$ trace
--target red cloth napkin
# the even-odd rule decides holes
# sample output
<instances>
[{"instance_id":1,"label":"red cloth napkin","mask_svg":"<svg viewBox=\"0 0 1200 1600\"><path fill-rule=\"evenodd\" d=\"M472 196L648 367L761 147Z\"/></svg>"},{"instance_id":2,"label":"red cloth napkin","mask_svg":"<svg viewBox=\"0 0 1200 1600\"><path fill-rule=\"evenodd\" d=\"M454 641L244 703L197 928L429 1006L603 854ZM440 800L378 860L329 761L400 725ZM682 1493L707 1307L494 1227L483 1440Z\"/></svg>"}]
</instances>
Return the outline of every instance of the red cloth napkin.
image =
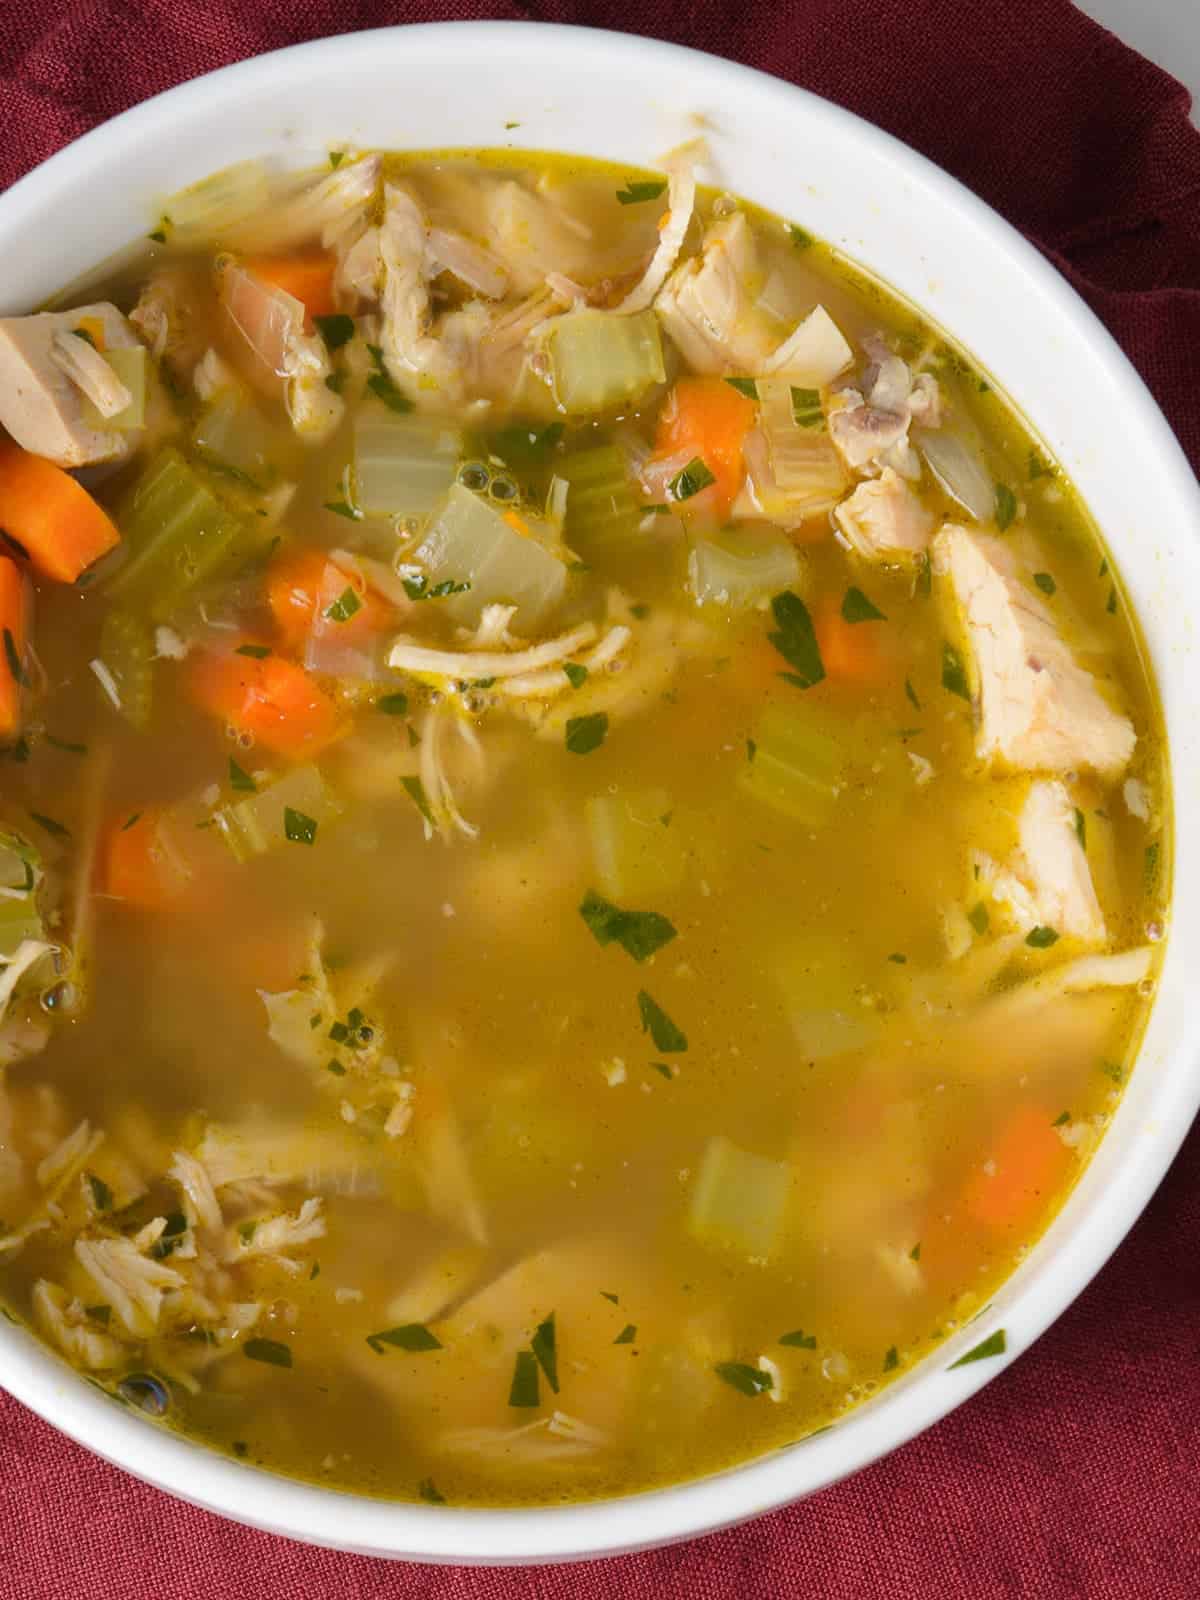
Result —
<instances>
[{"instance_id":1,"label":"red cloth napkin","mask_svg":"<svg viewBox=\"0 0 1200 1600\"><path fill-rule=\"evenodd\" d=\"M857 1478L753 1524L672 1550L571 1569L494 1572L398 1566L320 1551L245 1530L172 1501L77 1449L12 1401L0 1396L0 1600L242 1600L248 1595L280 1600L551 1600L580 1593L599 1599L777 1597L829 1600L1195 1600L1200 1593L1200 1489L1195 1458L1200 1432L1200 1132L1194 1131L1156 1199L1108 1268L1041 1342L965 1408ZM100 120L176 82L243 57L308 38L392 22L499 16L620 27L699 46L780 75L836 100L896 133L955 173L1031 236L1102 315L1152 386L1195 464L1200 466L1200 135L1188 124L1186 90L1061 0L649 0L509 5L445 0L10 0L0 7L0 187Z\"/></svg>"}]
</instances>

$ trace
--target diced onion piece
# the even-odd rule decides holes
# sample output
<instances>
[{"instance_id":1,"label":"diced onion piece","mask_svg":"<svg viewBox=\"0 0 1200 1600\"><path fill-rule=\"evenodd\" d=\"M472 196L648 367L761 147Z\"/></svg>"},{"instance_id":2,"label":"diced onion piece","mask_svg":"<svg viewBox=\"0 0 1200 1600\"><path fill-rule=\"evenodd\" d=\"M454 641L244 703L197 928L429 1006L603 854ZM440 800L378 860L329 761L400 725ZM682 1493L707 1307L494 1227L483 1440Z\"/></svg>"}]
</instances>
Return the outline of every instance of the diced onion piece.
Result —
<instances>
[{"instance_id":1,"label":"diced onion piece","mask_svg":"<svg viewBox=\"0 0 1200 1600\"><path fill-rule=\"evenodd\" d=\"M466 590L429 603L436 604L443 615L464 626L477 626L484 608L494 603L517 607L517 626L525 633L537 628L562 600L567 574L564 562L533 537L528 524L515 510L503 513L460 484L454 484L411 559L423 569L431 589L446 581L471 586Z\"/></svg>"},{"instance_id":2,"label":"diced onion piece","mask_svg":"<svg viewBox=\"0 0 1200 1600\"><path fill-rule=\"evenodd\" d=\"M977 521L988 522L994 518L996 498L995 484L980 459L959 437L945 429L933 430L919 428L912 430L912 437L938 483L948 495Z\"/></svg>"},{"instance_id":3,"label":"diced onion piece","mask_svg":"<svg viewBox=\"0 0 1200 1600\"><path fill-rule=\"evenodd\" d=\"M585 813L595 871L600 889L614 902L654 903L655 897L678 888L686 879L687 857L683 841L663 821L673 807L666 790L654 789L595 795L586 802Z\"/></svg>"},{"instance_id":4,"label":"diced onion piece","mask_svg":"<svg viewBox=\"0 0 1200 1600\"><path fill-rule=\"evenodd\" d=\"M356 498L358 507L367 515L422 516L431 512L451 487L464 446L460 430L441 419L413 414L397 414L381 406L365 406L356 417L353 430Z\"/></svg>"},{"instance_id":5,"label":"diced onion piece","mask_svg":"<svg viewBox=\"0 0 1200 1600\"><path fill-rule=\"evenodd\" d=\"M737 781L744 792L775 810L798 821L816 826L829 822L835 808L846 761L840 744L810 711L768 707L755 729L753 754L741 768Z\"/></svg>"},{"instance_id":6,"label":"diced onion piece","mask_svg":"<svg viewBox=\"0 0 1200 1600\"><path fill-rule=\"evenodd\" d=\"M296 466L295 451L288 436L267 418L246 392L239 387L222 387L199 417L192 438L197 453L211 464L232 474L254 488L265 489Z\"/></svg>"},{"instance_id":7,"label":"diced onion piece","mask_svg":"<svg viewBox=\"0 0 1200 1600\"><path fill-rule=\"evenodd\" d=\"M289 375L289 345L302 336L306 310L301 302L283 290L264 281L231 259L226 259L219 265L219 292L221 304L235 327L268 372L283 380Z\"/></svg>"},{"instance_id":8,"label":"diced onion piece","mask_svg":"<svg viewBox=\"0 0 1200 1600\"><path fill-rule=\"evenodd\" d=\"M800 563L795 549L784 533L772 526L748 527L743 526L724 530L710 538L698 541L691 550L688 563L688 586L697 605L718 605L734 611L747 609L759 601L794 585L800 577Z\"/></svg>"},{"instance_id":9,"label":"diced onion piece","mask_svg":"<svg viewBox=\"0 0 1200 1600\"><path fill-rule=\"evenodd\" d=\"M256 794L222 808L214 814L216 828L236 859L241 863L288 843L285 827L285 812L290 809L321 825L334 821L340 813L340 806L315 765L307 765L295 769L279 780Z\"/></svg>"},{"instance_id":10,"label":"diced onion piece","mask_svg":"<svg viewBox=\"0 0 1200 1600\"><path fill-rule=\"evenodd\" d=\"M253 159L233 164L171 195L162 209L176 239L182 235L218 239L236 225L262 211L270 200L270 186L266 167L261 160ZM188 236L187 243L200 242Z\"/></svg>"},{"instance_id":11,"label":"diced onion piece","mask_svg":"<svg viewBox=\"0 0 1200 1600\"><path fill-rule=\"evenodd\" d=\"M747 467L747 484L734 508L735 515L759 515L788 527L831 510L843 496L848 485L845 470L835 447L825 431L799 428L791 418L789 413L777 421L764 416L761 427L748 433L743 449Z\"/></svg>"},{"instance_id":12,"label":"diced onion piece","mask_svg":"<svg viewBox=\"0 0 1200 1600\"><path fill-rule=\"evenodd\" d=\"M758 1258L769 1257L777 1243L793 1181L793 1170L788 1164L741 1149L721 1134L709 1140L689 1199L688 1231L701 1243Z\"/></svg>"},{"instance_id":13,"label":"diced onion piece","mask_svg":"<svg viewBox=\"0 0 1200 1600\"><path fill-rule=\"evenodd\" d=\"M561 316L550 323L545 343L550 362L554 400L569 415L593 415L638 399L651 387L666 380L658 321L652 309L626 315L595 309L582 309Z\"/></svg>"},{"instance_id":14,"label":"diced onion piece","mask_svg":"<svg viewBox=\"0 0 1200 1600\"><path fill-rule=\"evenodd\" d=\"M816 388L826 387L852 363L853 350L823 305L817 305L765 362L763 368L764 373L782 375L798 385Z\"/></svg>"}]
</instances>

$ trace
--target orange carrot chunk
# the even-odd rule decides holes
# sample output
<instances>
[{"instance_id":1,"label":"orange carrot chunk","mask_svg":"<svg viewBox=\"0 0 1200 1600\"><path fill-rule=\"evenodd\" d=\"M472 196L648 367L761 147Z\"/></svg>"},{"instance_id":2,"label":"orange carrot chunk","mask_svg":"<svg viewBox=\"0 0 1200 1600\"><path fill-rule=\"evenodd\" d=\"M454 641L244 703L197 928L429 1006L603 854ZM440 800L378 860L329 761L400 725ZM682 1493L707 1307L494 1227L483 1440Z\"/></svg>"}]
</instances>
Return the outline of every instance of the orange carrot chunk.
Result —
<instances>
[{"instance_id":1,"label":"orange carrot chunk","mask_svg":"<svg viewBox=\"0 0 1200 1600\"><path fill-rule=\"evenodd\" d=\"M719 377L683 377L676 382L660 414L653 461L678 459L685 467L695 460L700 460L715 481L686 500L690 509L707 510L721 520L727 518L744 479L743 444L757 414L754 402Z\"/></svg>"},{"instance_id":2,"label":"orange carrot chunk","mask_svg":"<svg viewBox=\"0 0 1200 1600\"><path fill-rule=\"evenodd\" d=\"M967 1213L976 1221L992 1228L1019 1228L1033 1222L1064 1177L1071 1156L1054 1129L1052 1116L1042 1107L1026 1105L1018 1109L1002 1129L985 1162L974 1171L968 1181L964 1197Z\"/></svg>"},{"instance_id":3,"label":"orange carrot chunk","mask_svg":"<svg viewBox=\"0 0 1200 1600\"><path fill-rule=\"evenodd\" d=\"M197 657L189 673L189 689L195 704L240 733L251 735L259 747L292 760L314 756L343 731L335 703L300 666L270 651L265 656L235 652L228 654L205 653ZM248 639L243 644L253 651L269 648Z\"/></svg>"},{"instance_id":4,"label":"orange carrot chunk","mask_svg":"<svg viewBox=\"0 0 1200 1600\"><path fill-rule=\"evenodd\" d=\"M73 582L91 565L120 542L119 531L103 509L71 475L51 461L27 452L10 441L0 441L0 527L26 551L34 569L44 576L62 582Z\"/></svg>"},{"instance_id":5,"label":"orange carrot chunk","mask_svg":"<svg viewBox=\"0 0 1200 1600\"><path fill-rule=\"evenodd\" d=\"M0 740L7 741L15 737L21 727L23 691L27 682L26 662L29 638L30 592L26 577L16 562L0 555L0 627L2 634L4 659L0 664Z\"/></svg>"},{"instance_id":6,"label":"orange carrot chunk","mask_svg":"<svg viewBox=\"0 0 1200 1600\"><path fill-rule=\"evenodd\" d=\"M823 663L828 679L864 683L878 682L887 675L887 659L880 630L881 624L875 621L852 623L845 620L835 600L824 604L816 611L814 626Z\"/></svg>"},{"instance_id":7,"label":"orange carrot chunk","mask_svg":"<svg viewBox=\"0 0 1200 1600\"><path fill-rule=\"evenodd\" d=\"M185 885L186 876L164 848L159 833L161 811L149 809L139 814L115 820L101 839L98 857L98 889L100 893L145 909L159 908Z\"/></svg>"},{"instance_id":8,"label":"orange carrot chunk","mask_svg":"<svg viewBox=\"0 0 1200 1600\"><path fill-rule=\"evenodd\" d=\"M338 624L339 636L351 642L384 630L395 621L394 610L370 589L357 574L341 571L320 549L287 551L273 562L267 577L268 606L284 640L292 647L298 646L312 631L317 606L331 591L335 599L347 589L352 589L358 601L358 609Z\"/></svg>"},{"instance_id":9,"label":"orange carrot chunk","mask_svg":"<svg viewBox=\"0 0 1200 1600\"><path fill-rule=\"evenodd\" d=\"M243 262L244 267L258 278L287 293L304 305L306 315L305 326L307 332L313 332L313 318L333 314L337 309L334 294L335 256L324 252L307 252L295 255L250 257Z\"/></svg>"}]
</instances>

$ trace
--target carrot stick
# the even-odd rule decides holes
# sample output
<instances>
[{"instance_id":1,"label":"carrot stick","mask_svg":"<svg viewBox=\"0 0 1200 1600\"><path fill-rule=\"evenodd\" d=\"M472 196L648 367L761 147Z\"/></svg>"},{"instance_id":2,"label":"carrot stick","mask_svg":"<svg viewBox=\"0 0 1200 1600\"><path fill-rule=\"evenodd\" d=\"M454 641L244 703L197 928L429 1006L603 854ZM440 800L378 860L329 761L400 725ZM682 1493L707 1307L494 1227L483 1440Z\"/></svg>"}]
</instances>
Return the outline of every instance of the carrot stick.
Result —
<instances>
[{"instance_id":1,"label":"carrot stick","mask_svg":"<svg viewBox=\"0 0 1200 1600\"><path fill-rule=\"evenodd\" d=\"M1011 1116L992 1147L986 1168L977 1168L969 1178L963 1196L968 1215L990 1228L1016 1228L1031 1222L1054 1192L1064 1175L1071 1156L1054 1130L1052 1117L1043 1107L1023 1105Z\"/></svg>"},{"instance_id":2,"label":"carrot stick","mask_svg":"<svg viewBox=\"0 0 1200 1600\"><path fill-rule=\"evenodd\" d=\"M845 620L835 602L828 602L818 609L814 618L814 626L823 663L828 679L866 683L878 683L888 676L888 662L883 646L879 622L850 623Z\"/></svg>"},{"instance_id":3,"label":"carrot stick","mask_svg":"<svg viewBox=\"0 0 1200 1600\"><path fill-rule=\"evenodd\" d=\"M384 630L394 621L395 612L368 587L357 573L343 571L330 561L325 551L310 549L284 552L272 564L267 576L267 595L268 605L283 638L289 646L296 647L311 633L318 602L329 587L330 567L334 568L336 594L351 587L360 602L359 609L338 626L340 636L351 642Z\"/></svg>"},{"instance_id":4,"label":"carrot stick","mask_svg":"<svg viewBox=\"0 0 1200 1600\"><path fill-rule=\"evenodd\" d=\"M259 256L246 259L243 264L247 271L293 297L304 305L306 314L305 331L313 332L313 317L333 314L337 309L334 296L335 257L330 253L309 252L290 256Z\"/></svg>"},{"instance_id":5,"label":"carrot stick","mask_svg":"<svg viewBox=\"0 0 1200 1600\"><path fill-rule=\"evenodd\" d=\"M62 582L75 582L83 571L120 542L120 533L103 509L71 475L49 460L32 454L7 441L0 441L0 527L26 551L34 569L44 576Z\"/></svg>"},{"instance_id":6,"label":"carrot stick","mask_svg":"<svg viewBox=\"0 0 1200 1600\"><path fill-rule=\"evenodd\" d=\"M264 656L240 654L235 650L229 654L204 653L192 665L188 681L194 703L240 733L250 734L261 748L294 760L313 756L340 735L342 728L336 705L300 666L270 651ZM242 643L253 651L268 648L248 639Z\"/></svg>"},{"instance_id":7,"label":"carrot stick","mask_svg":"<svg viewBox=\"0 0 1200 1600\"><path fill-rule=\"evenodd\" d=\"M0 555L0 626L2 630L4 659L0 664L0 740L10 740L19 732L22 713L22 693L27 681L26 664L29 635L30 595L27 581L17 562Z\"/></svg>"},{"instance_id":8,"label":"carrot stick","mask_svg":"<svg viewBox=\"0 0 1200 1600\"><path fill-rule=\"evenodd\" d=\"M113 821L102 838L98 856L98 892L146 909L158 908L183 886L184 880L163 849L159 836L160 810L149 809L131 818L122 817Z\"/></svg>"},{"instance_id":9,"label":"carrot stick","mask_svg":"<svg viewBox=\"0 0 1200 1600\"><path fill-rule=\"evenodd\" d=\"M688 509L708 510L721 519L727 517L744 479L743 444L756 416L755 403L719 377L686 377L678 380L666 401L660 414L652 465L656 459L680 458L700 459L716 481L687 501Z\"/></svg>"}]
</instances>

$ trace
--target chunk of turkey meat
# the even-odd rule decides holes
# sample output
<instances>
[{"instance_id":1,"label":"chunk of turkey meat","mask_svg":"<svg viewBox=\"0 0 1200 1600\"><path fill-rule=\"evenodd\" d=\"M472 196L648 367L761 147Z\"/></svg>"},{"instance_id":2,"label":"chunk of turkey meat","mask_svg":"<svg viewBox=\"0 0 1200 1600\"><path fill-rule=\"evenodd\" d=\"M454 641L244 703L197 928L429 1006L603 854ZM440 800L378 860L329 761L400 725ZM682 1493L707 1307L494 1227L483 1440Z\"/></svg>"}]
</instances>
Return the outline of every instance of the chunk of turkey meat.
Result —
<instances>
[{"instance_id":1,"label":"chunk of turkey meat","mask_svg":"<svg viewBox=\"0 0 1200 1600\"><path fill-rule=\"evenodd\" d=\"M92 343L111 349L136 347L140 343L128 320L110 303L96 303L70 311L0 319L0 424L22 448L69 468L127 458L133 445L128 433L93 426L85 417L84 406L94 380L90 371L103 357L74 331L98 323L103 335ZM69 358L72 351L83 360Z\"/></svg>"},{"instance_id":2,"label":"chunk of turkey meat","mask_svg":"<svg viewBox=\"0 0 1200 1600\"><path fill-rule=\"evenodd\" d=\"M861 482L851 495L835 508L834 515L839 534L855 552L866 559L881 562L910 561L927 550L934 525L934 517L900 475L887 466L879 478Z\"/></svg>"},{"instance_id":3,"label":"chunk of turkey meat","mask_svg":"<svg viewBox=\"0 0 1200 1600\"><path fill-rule=\"evenodd\" d=\"M748 285L758 266L753 236L745 214L739 211L714 223L706 232L699 256L689 258L674 271L655 300L655 308L666 331L691 367L704 373L759 373L779 342L755 304Z\"/></svg>"},{"instance_id":4,"label":"chunk of turkey meat","mask_svg":"<svg viewBox=\"0 0 1200 1600\"><path fill-rule=\"evenodd\" d=\"M1105 943L1107 936L1105 920L1094 886L1087 856L1077 828L1075 808L1065 785L1058 779L1037 779L1031 784L1018 821L1018 848L1006 868L991 873L985 861L980 880L990 879L991 897L1007 905L1024 933L1038 925L1093 946Z\"/></svg>"},{"instance_id":5,"label":"chunk of turkey meat","mask_svg":"<svg viewBox=\"0 0 1200 1600\"><path fill-rule=\"evenodd\" d=\"M968 642L978 688L980 718L975 741L979 757L990 764L1025 770L1064 773L1083 767L1113 779L1128 763L1137 739L1131 721L1108 703L1092 675L1079 665L1042 600L1022 579L1012 552L1002 540L972 533L958 524L946 523L930 546L933 570L957 610Z\"/></svg>"}]
</instances>

